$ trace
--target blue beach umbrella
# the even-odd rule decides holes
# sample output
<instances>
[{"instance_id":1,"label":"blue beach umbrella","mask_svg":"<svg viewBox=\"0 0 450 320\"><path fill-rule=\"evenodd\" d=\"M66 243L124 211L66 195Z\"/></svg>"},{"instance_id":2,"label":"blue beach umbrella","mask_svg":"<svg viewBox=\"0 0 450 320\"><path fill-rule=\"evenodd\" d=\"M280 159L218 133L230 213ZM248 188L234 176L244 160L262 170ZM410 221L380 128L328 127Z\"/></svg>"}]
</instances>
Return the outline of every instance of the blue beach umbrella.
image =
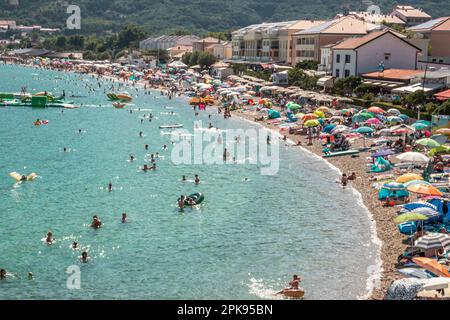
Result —
<instances>
[{"instance_id":1,"label":"blue beach umbrella","mask_svg":"<svg viewBox=\"0 0 450 320\"><path fill-rule=\"evenodd\" d=\"M423 120L419 120L414 123L421 123L429 127L430 125L431 127L431 123L429 121Z\"/></svg>"},{"instance_id":2,"label":"blue beach umbrella","mask_svg":"<svg viewBox=\"0 0 450 320\"><path fill-rule=\"evenodd\" d=\"M359 129L353 130L356 132L360 134L370 134L374 132L374 128L373 130L372 128L365 126L361 127L357 128Z\"/></svg>"},{"instance_id":3,"label":"blue beach umbrella","mask_svg":"<svg viewBox=\"0 0 450 320\"><path fill-rule=\"evenodd\" d=\"M337 126L333 124L328 124L330 125L325 126L322 131L322 132L327 133L329 133Z\"/></svg>"},{"instance_id":4,"label":"blue beach umbrella","mask_svg":"<svg viewBox=\"0 0 450 320\"><path fill-rule=\"evenodd\" d=\"M422 123L415 123L411 125L411 126L417 130L422 130L428 128L428 126Z\"/></svg>"},{"instance_id":5,"label":"blue beach umbrella","mask_svg":"<svg viewBox=\"0 0 450 320\"><path fill-rule=\"evenodd\" d=\"M405 114L400 114L398 117L402 119L403 121L407 121L409 118L409 116Z\"/></svg>"}]
</instances>

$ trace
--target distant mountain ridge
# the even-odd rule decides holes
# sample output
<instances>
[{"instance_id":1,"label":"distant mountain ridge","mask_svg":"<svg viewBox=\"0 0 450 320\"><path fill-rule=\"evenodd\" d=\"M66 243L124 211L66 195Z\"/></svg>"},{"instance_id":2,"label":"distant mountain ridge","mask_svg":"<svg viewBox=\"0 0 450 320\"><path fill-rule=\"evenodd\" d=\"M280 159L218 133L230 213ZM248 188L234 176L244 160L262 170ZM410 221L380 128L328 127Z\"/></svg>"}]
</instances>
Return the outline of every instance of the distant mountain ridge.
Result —
<instances>
[{"instance_id":1,"label":"distant mountain ridge","mask_svg":"<svg viewBox=\"0 0 450 320\"><path fill-rule=\"evenodd\" d=\"M28 25L37 24L48 27L64 29L66 20L69 16L66 11L68 5L78 5L81 9L82 20L81 33L100 33L108 31L117 31L129 23L135 23L141 26L151 34L172 33L182 30L197 33L208 31L228 31L252 24L262 22L304 19L329 19L346 10L355 11L365 11L370 4L379 5L383 13L388 13L396 4L408 4L422 9L434 17L450 15L450 5L449 0L412 0L399 3L393 0L354 1L346 0L235 0L99 0L70 0L66 1L32 0L0 0L0 19L16 19L19 23Z\"/></svg>"}]
</instances>

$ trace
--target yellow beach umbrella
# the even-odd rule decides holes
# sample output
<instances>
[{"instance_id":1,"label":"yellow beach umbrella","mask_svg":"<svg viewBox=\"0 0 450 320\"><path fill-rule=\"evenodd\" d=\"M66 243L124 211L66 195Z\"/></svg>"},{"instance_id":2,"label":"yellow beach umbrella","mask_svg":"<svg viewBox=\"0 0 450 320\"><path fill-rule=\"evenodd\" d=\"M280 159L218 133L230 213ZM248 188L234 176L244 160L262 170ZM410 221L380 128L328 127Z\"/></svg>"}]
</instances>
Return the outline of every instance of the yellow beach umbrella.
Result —
<instances>
[{"instance_id":1,"label":"yellow beach umbrella","mask_svg":"<svg viewBox=\"0 0 450 320\"><path fill-rule=\"evenodd\" d=\"M309 120L305 122L304 125L306 127L315 127L320 125L320 122L317 120Z\"/></svg>"},{"instance_id":2,"label":"yellow beach umbrella","mask_svg":"<svg viewBox=\"0 0 450 320\"><path fill-rule=\"evenodd\" d=\"M325 113L330 113L330 109L329 108L325 106L322 106L316 109L316 111L319 111Z\"/></svg>"},{"instance_id":3,"label":"yellow beach umbrella","mask_svg":"<svg viewBox=\"0 0 450 320\"><path fill-rule=\"evenodd\" d=\"M404 183L415 180L423 180L423 177L417 174L413 173L408 173L401 176L396 179L396 182L403 183Z\"/></svg>"},{"instance_id":4,"label":"yellow beach umbrella","mask_svg":"<svg viewBox=\"0 0 450 320\"><path fill-rule=\"evenodd\" d=\"M316 110L314 113L316 115L320 118L325 118L325 113L321 111Z\"/></svg>"}]
</instances>

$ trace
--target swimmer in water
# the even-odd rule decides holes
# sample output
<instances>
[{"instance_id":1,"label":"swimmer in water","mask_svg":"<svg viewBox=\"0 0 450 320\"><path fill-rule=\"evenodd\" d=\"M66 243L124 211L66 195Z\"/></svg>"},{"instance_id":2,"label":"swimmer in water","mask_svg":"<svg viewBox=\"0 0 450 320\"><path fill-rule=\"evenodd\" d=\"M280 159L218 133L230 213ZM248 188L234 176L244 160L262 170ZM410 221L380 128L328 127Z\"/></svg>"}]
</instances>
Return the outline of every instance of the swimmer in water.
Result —
<instances>
[{"instance_id":1,"label":"swimmer in water","mask_svg":"<svg viewBox=\"0 0 450 320\"><path fill-rule=\"evenodd\" d=\"M122 223L125 223L127 218L127 214L126 213L122 213L122 221L121 219Z\"/></svg>"},{"instance_id":2,"label":"swimmer in water","mask_svg":"<svg viewBox=\"0 0 450 320\"><path fill-rule=\"evenodd\" d=\"M144 164L143 169L142 167L142 171L147 172L149 169L147 164Z\"/></svg>"},{"instance_id":3,"label":"swimmer in water","mask_svg":"<svg viewBox=\"0 0 450 320\"><path fill-rule=\"evenodd\" d=\"M82 130L81 129L77 130L80 132L78 133L82 133Z\"/></svg>"},{"instance_id":4,"label":"swimmer in water","mask_svg":"<svg viewBox=\"0 0 450 320\"><path fill-rule=\"evenodd\" d=\"M112 182L109 182L108 187L108 191L111 192L112 192Z\"/></svg>"},{"instance_id":5,"label":"swimmer in water","mask_svg":"<svg viewBox=\"0 0 450 320\"><path fill-rule=\"evenodd\" d=\"M73 247L71 248L75 250L80 248L79 247L79 246L77 242L73 242L71 247Z\"/></svg>"},{"instance_id":6,"label":"swimmer in water","mask_svg":"<svg viewBox=\"0 0 450 320\"><path fill-rule=\"evenodd\" d=\"M134 156L132 155L130 155L130 161L133 162L134 160Z\"/></svg>"},{"instance_id":7,"label":"swimmer in water","mask_svg":"<svg viewBox=\"0 0 450 320\"><path fill-rule=\"evenodd\" d=\"M195 184L199 185L198 184L200 183L200 179L198 175L196 173L195 178Z\"/></svg>"},{"instance_id":8,"label":"swimmer in water","mask_svg":"<svg viewBox=\"0 0 450 320\"><path fill-rule=\"evenodd\" d=\"M93 220L91 224L91 227L95 229L97 229L101 227L102 225L102 223L98 217L98 216L94 215L96 216L93 216Z\"/></svg>"},{"instance_id":9,"label":"swimmer in water","mask_svg":"<svg viewBox=\"0 0 450 320\"><path fill-rule=\"evenodd\" d=\"M183 174L181 182L182 181L183 182L187 181L185 174L184 176Z\"/></svg>"},{"instance_id":10,"label":"swimmer in water","mask_svg":"<svg viewBox=\"0 0 450 320\"><path fill-rule=\"evenodd\" d=\"M33 273L32 272L28 272L28 278L29 280L33 280Z\"/></svg>"},{"instance_id":11,"label":"swimmer in water","mask_svg":"<svg viewBox=\"0 0 450 320\"><path fill-rule=\"evenodd\" d=\"M167 145L164 145L162 149L165 150L167 150L168 146L167 148Z\"/></svg>"},{"instance_id":12,"label":"swimmer in water","mask_svg":"<svg viewBox=\"0 0 450 320\"><path fill-rule=\"evenodd\" d=\"M52 245L54 240L53 235L51 231L50 230L47 234L46 241L47 245Z\"/></svg>"},{"instance_id":13,"label":"swimmer in water","mask_svg":"<svg viewBox=\"0 0 450 320\"><path fill-rule=\"evenodd\" d=\"M149 146L148 144L145 144L145 150L148 150Z\"/></svg>"},{"instance_id":14,"label":"swimmer in water","mask_svg":"<svg viewBox=\"0 0 450 320\"><path fill-rule=\"evenodd\" d=\"M143 137L143 132L141 130L139 133L140 138L141 137Z\"/></svg>"},{"instance_id":15,"label":"swimmer in water","mask_svg":"<svg viewBox=\"0 0 450 320\"><path fill-rule=\"evenodd\" d=\"M179 199L178 200L178 206L180 209L184 209L185 203L185 199L186 199L184 195L181 195Z\"/></svg>"},{"instance_id":16,"label":"swimmer in water","mask_svg":"<svg viewBox=\"0 0 450 320\"><path fill-rule=\"evenodd\" d=\"M28 178L24 175L23 174L20 180L21 181L26 181L27 179Z\"/></svg>"},{"instance_id":17,"label":"swimmer in water","mask_svg":"<svg viewBox=\"0 0 450 320\"><path fill-rule=\"evenodd\" d=\"M81 257L81 261L84 263L88 263L89 259L87 251L83 251Z\"/></svg>"},{"instance_id":18,"label":"swimmer in water","mask_svg":"<svg viewBox=\"0 0 450 320\"><path fill-rule=\"evenodd\" d=\"M7 273L5 269L0 269L0 280L2 280L6 279L6 277Z\"/></svg>"}]
</instances>

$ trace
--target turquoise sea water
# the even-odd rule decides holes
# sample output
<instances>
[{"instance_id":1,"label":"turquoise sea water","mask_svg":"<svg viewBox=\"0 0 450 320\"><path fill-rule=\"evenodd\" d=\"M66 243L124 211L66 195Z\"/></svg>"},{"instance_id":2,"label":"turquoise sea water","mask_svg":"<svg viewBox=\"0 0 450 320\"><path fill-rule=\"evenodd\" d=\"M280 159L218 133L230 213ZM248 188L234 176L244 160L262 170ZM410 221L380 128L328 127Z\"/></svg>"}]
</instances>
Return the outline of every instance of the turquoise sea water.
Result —
<instances>
[{"instance_id":1,"label":"turquoise sea water","mask_svg":"<svg viewBox=\"0 0 450 320\"><path fill-rule=\"evenodd\" d=\"M274 292L284 287L294 273L301 274L308 299L354 299L367 293L368 268L375 264L377 247L373 244L367 212L358 204L351 188L343 189L334 182L339 174L319 159L297 148L282 146L280 150L280 170L276 176L262 176L257 165L174 165L170 159L170 151L160 149L165 144L170 146L170 137L160 133L159 124L181 123L189 130L193 131L194 115L185 98L169 100L155 92L149 95L129 89L135 98L133 108L150 109L158 119L140 124L140 117L150 111L113 110L103 91L111 82L103 81L100 90L95 80L87 76L6 65L0 65L0 91L18 92L25 84L30 92L49 91L58 96L64 88L67 95L73 94L87 97L71 99L84 107L75 110L16 108L0 108L0 267L19 275L0 282L0 299L271 299ZM225 121L213 108L196 117L206 125L210 121L219 128L252 128L252 124L236 119ZM179 194L189 194L197 191L205 193L206 201L200 209L178 212L175 203ZM81 290L68 290L66 269L73 264L81 267ZM145 154L159 152L166 158L158 160L156 172L143 173L138 170L145 163ZM75 240L88 249L92 260L87 264L78 263L79 252L71 251L70 244ZM34 171L40 176L36 181L17 184L8 176L13 170L26 175ZM191 179L198 172L202 181L200 185L179 182L182 174ZM93 230L88 226L96 213L105 225L99 230ZM46 246L41 240L50 229L57 240L53 246ZM49 125L36 127L32 124L37 118L49 120ZM128 223L122 224L120 220L123 210L128 213ZM132 153L138 159L133 163L126 161ZM109 180L115 189L110 193L106 190ZM98 91L89 91L85 85L97 86ZM35 278L30 281L26 276L31 270ZM169 111L177 112L175 116L161 114ZM71 148L71 152L63 153L63 147ZM149 151L143 150L146 143L150 145ZM139 138L139 130L146 136Z\"/></svg>"}]
</instances>

